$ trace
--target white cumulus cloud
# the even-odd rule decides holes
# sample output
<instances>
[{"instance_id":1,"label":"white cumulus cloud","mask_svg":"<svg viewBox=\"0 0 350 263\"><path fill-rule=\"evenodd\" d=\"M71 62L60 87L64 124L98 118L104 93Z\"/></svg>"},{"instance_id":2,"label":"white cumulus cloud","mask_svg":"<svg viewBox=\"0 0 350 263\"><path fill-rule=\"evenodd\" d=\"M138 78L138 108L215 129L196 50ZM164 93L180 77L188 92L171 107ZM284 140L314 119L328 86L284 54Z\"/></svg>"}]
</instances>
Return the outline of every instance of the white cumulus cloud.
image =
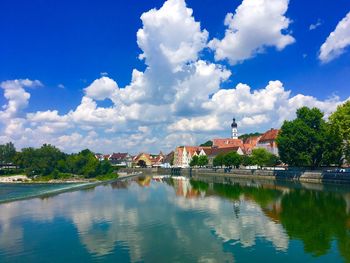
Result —
<instances>
[{"instance_id":1,"label":"white cumulus cloud","mask_svg":"<svg viewBox=\"0 0 350 263\"><path fill-rule=\"evenodd\" d=\"M322 63L326 63L338 57L345 52L346 48L350 45L350 11L338 24L333 32L331 32L327 39L322 45L320 49L319 58Z\"/></svg>"},{"instance_id":2,"label":"white cumulus cloud","mask_svg":"<svg viewBox=\"0 0 350 263\"><path fill-rule=\"evenodd\" d=\"M291 22L285 15L288 8L289 0L243 0L242 4L237 8L235 14L229 13L227 14L224 22L227 27L224 38L220 40L215 38L209 43L209 47L215 51L215 56L216 60L222 60L227 59L233 65L255 56L255 55L264 51L266 47L276 47L278 51L284 49L286 46L295 42L295 40L290 34L285 32L288 28Z\"/></svg>"}]
</instances>

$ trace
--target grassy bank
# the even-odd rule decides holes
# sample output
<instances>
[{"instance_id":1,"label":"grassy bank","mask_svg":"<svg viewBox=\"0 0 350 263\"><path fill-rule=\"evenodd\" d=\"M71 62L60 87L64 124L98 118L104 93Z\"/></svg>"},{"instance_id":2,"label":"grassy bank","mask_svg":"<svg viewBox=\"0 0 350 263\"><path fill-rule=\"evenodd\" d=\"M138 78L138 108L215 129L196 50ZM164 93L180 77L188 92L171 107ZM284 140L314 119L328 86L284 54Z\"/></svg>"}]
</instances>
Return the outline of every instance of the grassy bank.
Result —
<instances>
[{"instance_id":1,"label":"grassy bank","mask_svg":"<svg viewBox=\"0 0 350 263\"><path fill-rule=\"evenodd\" d=\"M0 176L0 180L5 178L10 180L6 180L2 183L8 182L9 183L67 183L90 182L100 182L114 180L118 178L118 174L114 173L111 173L97 176L92 178L88 178L84 176L67 173L54 173L56 174L44 175L46 176L40 175L39 175L31 177L27 177L28 176L18 174L14 175L6 175ZM18 180L17 176L21 176L21 180ZM22 177L26 177L26 178L22 178Z\"/></svg>"}]
</instances>

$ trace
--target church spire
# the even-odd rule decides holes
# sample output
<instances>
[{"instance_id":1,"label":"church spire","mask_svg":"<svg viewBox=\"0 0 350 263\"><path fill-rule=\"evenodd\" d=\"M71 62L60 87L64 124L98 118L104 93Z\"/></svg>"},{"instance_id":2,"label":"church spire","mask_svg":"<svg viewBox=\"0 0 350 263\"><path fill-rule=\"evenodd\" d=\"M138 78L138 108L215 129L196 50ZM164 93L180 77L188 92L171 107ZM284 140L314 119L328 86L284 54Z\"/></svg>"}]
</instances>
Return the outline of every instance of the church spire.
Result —
<instances>
[{"instance_id":1,"label":"church spire","mask_svg":"<svg viewBox=\"0 0 350 263\"><path fill-rule=\"evenodd\" d=\"M231 125L232 131L232 139L238 139L238 133L237 124L235 120L235 118L233 118L233 121Z\"/></svg>"}]
</instances>

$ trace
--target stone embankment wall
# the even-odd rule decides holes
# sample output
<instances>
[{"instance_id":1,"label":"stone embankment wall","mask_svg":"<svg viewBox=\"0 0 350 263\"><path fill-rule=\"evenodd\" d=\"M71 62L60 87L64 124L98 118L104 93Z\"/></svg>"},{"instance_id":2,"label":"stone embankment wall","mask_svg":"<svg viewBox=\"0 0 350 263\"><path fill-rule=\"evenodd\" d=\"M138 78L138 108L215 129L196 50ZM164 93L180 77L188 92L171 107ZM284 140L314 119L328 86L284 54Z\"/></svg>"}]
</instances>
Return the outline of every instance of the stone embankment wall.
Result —
<instances>
[{"instance_id":1,"label":"stone embankment wall","mask_svg":"<svg viewBox=\"0 0 350 263\"><path fill-rule=\"evenodd\" d=\"M206 176L204 175L217 176L222 176L229 177L253 179L276 180L301 181L302 182L316 182L320 183L325 182L350 183L350 173L340 172L313 171L299 170L261 170L239 169L233 169L228 172L223 169L195 169L187 168L183 169L177 168L125 168L120 171L129 173L142 171L145 174L177 175L189 177Z\"/></svg>"}]
</instances>

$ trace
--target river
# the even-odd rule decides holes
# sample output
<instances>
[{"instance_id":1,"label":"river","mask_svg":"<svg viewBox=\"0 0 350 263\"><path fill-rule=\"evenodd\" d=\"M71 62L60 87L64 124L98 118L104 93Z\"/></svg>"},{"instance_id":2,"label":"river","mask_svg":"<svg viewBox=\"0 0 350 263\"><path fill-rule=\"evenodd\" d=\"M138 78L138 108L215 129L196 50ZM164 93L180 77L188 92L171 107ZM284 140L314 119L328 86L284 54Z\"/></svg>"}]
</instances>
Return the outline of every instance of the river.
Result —
<instances>
[{"instance_id":1,"label":"river","mask_svg":"<svg viewBox=\"0 0 350 263\"><path fill-rule=\"evenodd\" d=\"M144 177L126 180L84 189L11 202L6 202L21 195L27 185L0 185L0 237L0 262L165 262L350 262L350 188L346 186L328 185L296 184L272 182L221 180L199 177L194 180L183 178ZM41 184L39 191L46 191ZM31 194L36 189L30 189Z\"/></svg>"}]
</instances>

